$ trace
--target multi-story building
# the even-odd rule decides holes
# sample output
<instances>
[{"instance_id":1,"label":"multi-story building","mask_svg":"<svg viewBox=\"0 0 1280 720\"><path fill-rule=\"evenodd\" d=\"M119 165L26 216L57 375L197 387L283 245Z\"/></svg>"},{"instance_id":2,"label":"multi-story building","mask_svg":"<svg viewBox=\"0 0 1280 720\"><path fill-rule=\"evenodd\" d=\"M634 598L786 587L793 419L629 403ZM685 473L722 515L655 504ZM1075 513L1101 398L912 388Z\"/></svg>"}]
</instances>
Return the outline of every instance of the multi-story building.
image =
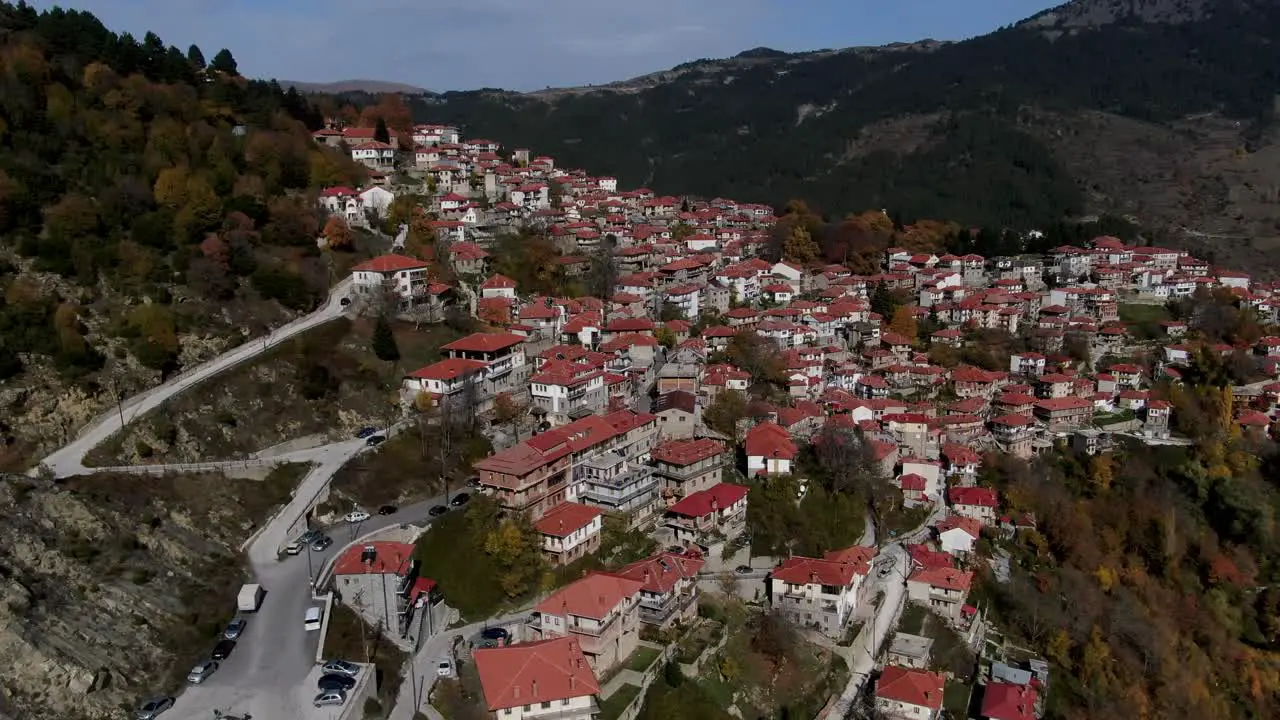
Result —
<instances>
[{"instance_id":1,"label":"multi-story building","mask_svg":"<svg viewBox=\"0 0 1280 720\"><path fill-rule=\"evenodd\" d=\"M406 375L402 383L401 395L410 401L419 393L426 392L433 396L438 406L459 411L465 405L470 405L465 411L480 413L487 412L492 406L492 399L502 392L523 395L527 390L527 378L531 367L527 364L524 347L525 337L510 333L477 333L441 347L447 354L447 358Z\"/></svg>"},{"instance_id":2,"label":"multi-story building","mask_svg":"<svg viewBox=\"0 0 1280 720\"><path fill-rule=\"evenodd\" d=\"M394 169L396 152L392 145L374 140L358 144L351 148L350 155L353 160L360 163L373 170L388 172Z\"/></svg>"},{"instance_id":3,"label":"multi-story building","mask_svg":"<svg viewBox=\"0 0 1280 720\"><path fill-rule=\"evenodd\" d=\"M586 555L596 552L600 548L602 524L602 510L574 502L564 502L549 510L533 525L543 538L543 552L553 565L566 565Z\"/></svg>"},{"instance_id":4,"label":"multi-story building","mask_svg":"<svg viewBox=\"0 0 1280 720\"><path fill-rule=\"evenodd\" d=\"M774 569L769 578L769 596L772 607L797 625L818 629L830 638L843 638L847 624L861 599L863 584L870 571L870 562L876 553L875 548L854 546L845 549L826 553L823 558L791 557Z\"/></svg>"},{"instance_id":5,"label":"multi-story building","mask_svg":"<svg viewBox=\"0 0 1280 720\"><path fill-rule=\"evenodd\" d=\"M948 490L947 497L953 511L958 515L971 518L987 525L993 525L996 520L999 503L998 493L994 489L977 487L953 487Z\"/></svg>"},{"instance_id":6,"label":"multi-story building","mask_svg":"<svg viewBox=\"0 0 1280 720\"><path fill-rule=\"evenodd\" d=\"M1065 397L1042 400L1037 402L1034 411L1034 416L1046 424L1050 432L1057 432L1082 426L1092 422L1094 405L1091 399L1075 397Z\"/></svg>"},{"instance_id":7,"label":"multi-story building","mask_svg":"<svg viewBox=\"0 0 1280 720\"><path fill-rule=\"evenodd\" d=\"M382 303L386 297L398 298L398 309L406 309L425 300L429 292L428 263L402 255L389 254L376 257L356 265L352 269L353 291L375 303Z\"/></svg>"},{"instance_id":8,"label":"multi-story building","mask_svg":"<svg viewBox=\"0 0 1280 720\"><path fill-rule=\"evenodd\" d=\"M1017 414L1009 414L996 417L991 420L991 431L1001 450L1020 458L1030 457L1032 450L1032 443L1035 433L1033 421L1025 415Z\"/></svg>"},{"instance_id":9,"label":"multi-story building","mask_svg":"<svg viewBox=\"0 0 1280 720\"><path fill-rule=\"evenodd\" d=\"M676 543L697 543L713 532L729 538L742 530L745 524L748 488L738 485L720 483L708 489L690 494L667 508L665 525L673 532Z\"/></svg>"},{"instance_id":10,"label":"multi-story building","mask_svg":"<svg viewBox=\"0 0 1280 720\"><path fill-rule=\"evenodd\" d=\"M415 632L419 628L430 634L443 628L444 613L435 581L419 576L413 544L394 542L372 542L348 547L334 562L331 586L345 604L352 608L371 624L403 637Z\"/></svg>"},{"instance_id":11,"label":"multi-story building","mask_svg":"<svg viewBox=\"0 0 1280 720\"><path fill-rule=\"evenodd\" d=\"M726 446L722 441L710 438L668 440L651 450L651 461L660 485L660 493L669 504L692 493L706 490L720 483L726 460Z\"/></svg>"},{"instance_id":12,"label":"multi-story building","mask_svg":"<svg viewBox=\"0 0 1280 720\"><path fill-rule=\"evenodd\" d=\"M561 361L547 361L540 370L529 379L533 404L546 412L546 418L553 426L564 424L572 420L592 414L604 407L606 396L603 371L588 362L573 363Z\"/></svg>"},{"instance_id":13,"label":"multi-story building","mask_svg":"<svg viewBox=\"0 0 1280 720\"><path fill-rule=\"evenodd\" d=\"M594 720L599 717L599 707L594 697L599 691L598 682L576 637L554 637L546 640L474 650L473 658L480 680L487 708L495 720Z\"/></svg>"},{"instance_id":14,"label":"multi-story building","mask_svg":"<svg viewBox=\"0 0 1280 720\"><path fill-rule=\"evenodd\" d=\"M696 617L699 593L697 575L706 562L697 554L666 552L629 564L618 572L619 575L641 582L639 616L641 622L663 628Z\"/></svg>"},{"instance_id":15,"label":"multi-story building","mask_svg":"<svg viewBox=\"0 0 1280 720\"><path fill-rule=\"evenodd\" d=\"M581 502L609 512L628 516L634 526L650 518L659 506L659 481L650 466L630 463L620 452L607 452L583 461L578 466L579 473L574 473L581 485L577 496Z\"/></svg>"},{"instance_id":16,"label":"multi-story building","mask_svg":"<svg viewBox=\"0 0 1280 720\"><path fill-rule=\"evenodd\" d=\"M595 673L604 673L629 656L638 644L640 593L643 583L617 574L594 572L557 591L537 605L526 626L534 639L569 637L577 641Z\"/></svg>"},{"instance_id":17,"label":"multi-story building","mask_svg":"<svg viewBox=\"0 0 1280 720\"><path fill-rule=\"evenodd\" d=\"M887 665L876 683L874 707L877 716L890 720L936 720L941 714L945 679L941 674L920 670Z\"/></svg>"},{"instance_id":18,"label":"multi-story building","mask_svg":"<svg viewBox=\"0 0 1280 720\"><path fill-rule=\"evenodd\" d=\"M638 465L646 463L657 436L656 417L621 409L603 416L594 415L539 434L523 442L475 463L481 485L489 489L505 509L528 513L534 521L560 502L576 500L581 493L580 476L586 474L581 464L590 459L610 452L618 452L630 463Z\"/></svg>"},{"instance_id":19,"label":"multi-story building","mask_svg":"<svg viewBox=\"0 0 1280 720\"><path fill-rule=\"evenodd\" d=\"M908 599L928 607L941 616L953 622L960 622L965 599L972 583L973 573L949 567L931 567L915 570L907 580Z\"/></svg>"}]
</instances>

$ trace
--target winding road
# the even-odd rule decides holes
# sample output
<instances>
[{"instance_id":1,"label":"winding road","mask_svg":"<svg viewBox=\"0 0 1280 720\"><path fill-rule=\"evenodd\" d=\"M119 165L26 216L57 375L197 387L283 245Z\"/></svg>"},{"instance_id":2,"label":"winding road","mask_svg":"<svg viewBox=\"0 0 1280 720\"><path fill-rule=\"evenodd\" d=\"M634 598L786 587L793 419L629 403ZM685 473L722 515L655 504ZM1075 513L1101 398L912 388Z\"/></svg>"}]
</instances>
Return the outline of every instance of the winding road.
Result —
<instances>
[{"instance_id":1,"label":"winding road","mask_svg":"<svg viewBox=\"0 0 1280 720\"><path fill-rule=\"evenodd\" d=\"M46 468L59 478L99 471L83 464L85 455L125 426L150 411L159 407L170 398L243 362L259 355L283 341L335 319L344 313L346 308L342 303L347 298L353 282L348 278L333 287L325 304L320 308L272 331L266 336L249 340L233 349L139 394L131 397L100 415L82 429L76 439L45 457L32 473L38 472L40 467Z\"/></svg>"}]
</instances>

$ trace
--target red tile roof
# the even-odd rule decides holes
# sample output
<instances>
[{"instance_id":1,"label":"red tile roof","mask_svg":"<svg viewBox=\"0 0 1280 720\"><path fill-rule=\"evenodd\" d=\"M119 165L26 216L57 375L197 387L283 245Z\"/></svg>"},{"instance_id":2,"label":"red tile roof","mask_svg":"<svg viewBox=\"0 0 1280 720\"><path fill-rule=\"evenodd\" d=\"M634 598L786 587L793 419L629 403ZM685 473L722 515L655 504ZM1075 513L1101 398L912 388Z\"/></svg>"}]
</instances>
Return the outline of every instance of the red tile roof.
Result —
<instances>
[{"instance_id":1,"label":"red tile roof","mask_svg":"<svg viewBox=\"0 0 1280 720\"><path fill-rule=\"evenodd\" d=\"M950 567L927 567L913 572L909 578L909 582L916 582L928 584L929 586L951 590L967 591L972 583L973 575L972 571L963 571Z\"/></svg>"},{"instance_id":2,"label":"red tile roof","mask_svg":"<svg viewBox=\"0 0 1280 720\"><path fill-rule=\"evenodd\" d=\"M998 506L998 495L996 491L990 488L970 487L953 487L948 492L948 500L953 505L993 507Z\"/></svg>"},{"instance_id":3,"label":"red tile roof","mask_svg":"<svg viewBox=\"0 0 1280 720\"><path fill-rule=\"evenodd\" d=\"M992 682L985 685L980 715L991 720L1035 720L1034 708L1038 694L1034 688L1008 683Z\"/></svg>"},{"instance_id":4,"label":"red tile roof","mask_svg":"<svg viewBox=\"0 0 1280 720\"><path fill-rule=\"evenodd\" d=\"M935 711L941 709L945 680L941 674L895 666L886 666L877 683L875 691L876 698L884 698L904 703L931 708Z\"/></svg>"},{"instance_id":5,"label":"red tile roof","mask_svg":"<svg viewBox=\"0 0 1280 720\"><path fill-rule=\"evenodd\" d=\"M544 535L561 538L566 537L577 531L586 527L595 519L603 514L600 509L573 502L563 502L545 513L542 517L534 526L537 531Z\"/></svg>"},{"instance_id":6,"label":"red tile roof","mask_svg":"<svg viewBox=\"0 0 1280 720\"><path fill-rule=\"evenodd\" d=\"M708 515L717 510L726 509L746 497L749 489L743 486L724 483L720 483L708 489L690 494L670 507L668 512L689 517L702 517Z\"/></svg>"},{"instance_id":7,"label":"red tile roof","mask_svg":"<svg viewBox=\"0 0 1280 720\"><path fill-rule=\"evenodd\" d=\"M335 563L333 573L338 575L383 574L388 573L400 575L407 573L411 564L415 546L409 543L387 542L371 542L349 546L340 556ZM372 553L367 551L372 547Z\"/></svg>"},{"instance_id":8,"label":"red tile roof","mask_svg":"<svg viewBox=\"0 0 1280 720\"><path fill-rule=\"evenodd\" d=\"M482 352L494 352L520 344L525 341L525 337L510 333L476 333L445 345L441 349L447 351Z\"/></svg>"},{"instance_id":9,"label":"red tile roof","mask_svg":"<svg viewBox=\"0 0 1280 720\"><path fill-rule=\"evenodd\" d=\"M351 267L353 271L384 273L391 273L406 270L426 268L429 264L408 256L389 254L376 257Z\"/></svg>"},{"instance_id":10,"label":"red tile roof","mask_svg":"<svg viewBox=\"0 0 1280 720\"><path fill-rule=\"evenodd\" d=\"M770 422L764 422L755 426L748 431L744 439L745 455L753 457L763 457L769 459L794 459L798 453L797 449L788 432L777 424Z\"/></svg>"},{"instance_id":11,"label":"red tile roof","mask_svg":"<svg viewBox=\"0 0 1280 720\"><path fill-rule=\"evenodd\" d=\"M951 515L944 518L934 526L935 530L940 534L953 529L959 529L976 539L980 537L982 525L980 521L974 518L958 515Z\"/></svg>"},{"instance_id":12,"label":"red tile roof","mask_svg":"<svg viewBox=\"0 0 1280 720\"><path fill-rule=\"evenodd\" d=\"M599 685L576 639L570 636L493 648L475 649L473 657L488 707L492 711L597 694Z\"/></svg>"},{"instance_id":13,"label":"red tile roof","mask_svg":"<svg viewBox=\"0 0 1280 720\"><path fill-rule=\"evenodd\" d=\"M675 588L681 579L696 579L698 573L705 564L705 560L695 555L670 553L661 553L625 566L617 574L642 583L641 589L647 592L660 594L669 592Z\"/></svg>"},{"instance_id":14,"label":"red tile roof","mask_svg":"<svg viewBox=\"0 0 1280 720\"><path fill-rule=\"evenodd\" d=\"M453 380L461 376L481 370L489 366L486 362L457 358L447 358L409 373L408 377L419 379L437 380L446 381Z\"/></svg>"},{"instance_id":15,"label":"red tile roof","mask_svg":"<svg viewBox=\"0 0 1280 720\"><path fill-rule=\"evenodd\" d=\"M725 444L721 441L710 438L700 438L696 439L680 439L670 440L653 448L650 454L653 460L679 466L685 466L725 453Z\"/></svg>"},{"instance_id":16,"label":"red tile roof","mask_svg":"<svg viewBox=\"0 0 1280 720\"><path fill-rule=\"evenodd\" d=\"M600 572L593 572L557 591L536 606L535 610L543 614L558 615L572 615L599 620L603 620L622 603L639 592L644 583L618 574Z\"/></svg>"}]
</instances>

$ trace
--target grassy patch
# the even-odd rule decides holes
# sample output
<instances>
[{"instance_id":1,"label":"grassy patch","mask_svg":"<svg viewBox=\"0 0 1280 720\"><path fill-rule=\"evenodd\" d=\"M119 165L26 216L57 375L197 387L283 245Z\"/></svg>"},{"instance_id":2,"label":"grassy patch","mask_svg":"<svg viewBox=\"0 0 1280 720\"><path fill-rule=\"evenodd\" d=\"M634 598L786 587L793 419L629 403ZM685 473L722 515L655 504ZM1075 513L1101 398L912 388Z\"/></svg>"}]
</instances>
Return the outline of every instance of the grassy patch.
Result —
<instances>
[{"instance_id":1,"label":"grassy patch","mask_svg":"<svg viewBox=\"0 0 1280 720\"><path fill-rule=\"evenodd\" d=\"M345 437L362 425L384 425L399 415L393 401L404 374L440 358L439 347L456 338L458 333L444 326L426 326L419 330L404 322L392 325L402 359L394 364L378 360L371 350L372 324L368 319L339 318L270 348L265 353L175 397L90 452L85 461L96 466L123 464L183 462L239 458L290 440L317 434Z\"/></svg>"},{"instance_id":2,"label":"grassy patch","mask_svg":"<svg viewBox=\"0 0 1280 720\"><path fill-rule=\"evenodd\" d=\"M541 552L541 537L522 518L503 516L497 503L485 496L477 494L462 512L455 511L438 518L418 541L416 555L421 564L421 575L437 580L449 606L458 609L464 619L473 620L490 617L504 609L513 609L550 584L551 576Z\"/></svg>"},{"instance_id":3,"label":"grassy patch","mask_svg":"<svg viewBox=\"0 0 1280 720\"><path fill-rule=\"evenodd\" d=\"M626 661L626 668L639 673L644 673L660 655L662 651L644 646L639 646Z\"/></svg>"},{"instance_id":4,"label":"grassy patch","mask_svg":"<svg viewBox=\"0 0 1280 720\"><path fill-rule=\"evenodd\" d=\"M488 720L492 716L486 712L483 692L478 673L471 662L460 665L457 677L442 679L437 682L431 693L431 703L446 720Z\"/></svg>"},{"instance_id":5,"label":"grassy patch","mask_svg":"<svg viewBox=\"0 0 1280 720\"><path fill-rule=\"evenodd\" d=\"M1098 426L1106 426L1133 421L1136 417L1134 411L1127 409L1121 409L1116 412L1104 414L1098 414L1094 416L1094 424Z\"/></svg>"},{"instance_id":6,"label":"grassy patch","mask_svg":"<svg viewBox=\"0 0 1280 720\"><path fill-rule=\"evenodd\" d=\"M640 693L640 688L634 685L624 684L607 699L600 702L600 720L616 720L622 713Z\"/></svg>"},{"instance_id":7,"label":"grassy patch","mask_svg":"<svg viewBox=\"0 0 1280 720\"><path fill-rule=\"evenodd\" d=\"M723 633L723 626L710 620L704 620L681 639L677 647L676 658L680 663L690 664L696 661L706 649L718 642Z\"/></svg>"},{"instance_id":8,"label":"grassy patch","mask_svg":"<svg viewBox=\"0 0 1280 720\"><path fill-rule=\"evenodd\" d=\"M882 527L877 527L877 539L883 541L889 537L903 534L916 529L929 517L930 508L926 506L912 508L902 507L896 507L883 513L881 520Z\"/></svg>"},{"instance_id":9,"label":"grassy patch","mask_svg":"<svg viewBox=\"0 0 1280 720\"><path fill-rule=\"evenodd\" d=\"M925 607L909 602L904 609L897 628L898 632L919 635L933 640L930 657L930 665L932 669L949 671L958 679L971 680L974 674L975 656L962 637L941 618Z\"/></svg>"},{"instance_id":10,"label":"grassy patch","mask_svg":"<svg viewBox=\"0 0 1280 720\"><path fill-rule=\"evenodd\" d=\"M1172 319L1168 309L1163 304L1119 304L1118 309L1119 320L1127 325L1131 334L1138 339L1155 339L1163 336L1164 332L1160 325L1161 322Z\"/></svg>"},{"instance_id":11,"label":"grassy patch","mask_svg":"<svg viewBox=\"0 0 1280 720\"><path fill-rule=\"evenodd\" d=\"M439 426L423 423L419 426L390 439L378 446L376 451L359 454L335 473L332 487L337 495L363 506L372 507L390 503L410 503L431 497L443 490L446 474L450 489L459 489L470 475L473 462L492 453L492 447L487 438L479 434L453 438L449 451L442 456L441 450L443 446Z\"/></svg>"},{"instance_id":12,"label":"grassy patch","mask_svg":"<svg viewBox=\"0 0 1280 720\"><path fill-rule=\"evenodd\" d=\"M969 717L968 711L971 689L969 684L948 679L944 687L944 693L943 704L952 717L961 718Z\"/></svg>"},{"instance_id":13,"label":"grassy patch","mask_svg":"<svg viewBox=\"0 0 1280 720\"><path fill-rule=\"evenodd\" d=\"M374 628L370 626L351 609L336 602L332 605L324 647L324 656L329 659L338 658L354 662L372 663L375 667L377 688L376 697L383 708L393 707L403 676L404 664L408 656Z\"/></svg>"}]
</instances>

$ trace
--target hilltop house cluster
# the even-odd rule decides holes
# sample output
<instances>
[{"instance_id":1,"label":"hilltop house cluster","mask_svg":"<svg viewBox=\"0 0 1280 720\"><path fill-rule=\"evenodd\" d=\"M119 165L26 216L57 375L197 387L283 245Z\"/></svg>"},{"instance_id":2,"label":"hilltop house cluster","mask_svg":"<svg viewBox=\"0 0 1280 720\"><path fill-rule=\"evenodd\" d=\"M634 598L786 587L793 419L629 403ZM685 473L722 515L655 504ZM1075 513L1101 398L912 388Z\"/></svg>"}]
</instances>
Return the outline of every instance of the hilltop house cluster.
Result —
<instances>
[{"instance_id":1,"label":"hilltop house cluster","mask_svg":"<svg viewBox=\"0 0 1280 720\"><path fill-rule=\"evenodd\" d=\"M843 265L805 266L761 259L775 218L772 208L729 200L664 197L647 189L619 190L616 179L556 167L555 160L520 149L504 154L496 141L462 139L456 128L422 124L413 129L412 166L429 181L436 223L459 274L475 280L466 290L431 282L428 263L392 253L355 266L355 283L370 292L392 289L409 306L466 302L488 328L443 346L444 359L405 374L401 391L406 404L425 392L440 406L488 416L502 394L524 409L531 435L474 464L480 486L507 510L523 513L535 524L550 562L565 565L599 550L605 512L658 537L669 550L614 573L594 572L545 599L523 627L523 641L475 653L486 700L495 717L593 717L600 678L635 649L641 624L665 627L697 612L697 574L706 558L744 531L748 493L736 473L763 479L793 475L802 445L835 435L866 444L873 461L901 492L904 506L931 508L926 531L911 545L906 594L965 633L978 612L967 600L974 575L967 568L983 533L1013 534L1035 526L1035 517L1006 513L999 492L978 483L986 451L1028 458L1061 442L1091 454L1106 451L1117 432L1150 443L1169 439L1172 406L1152 393L1158 380L1177 381L1194 352L1184 323L1168 322L1159 363L1111 362L1144 342L1119 317L1121 297L1155 302L1222 287L1274 322L1280 295L1244 274L1217 269L1183 251L1130 246L1111 236L1033 257L931 254L890 247L877 275L856 275ZM878 549L855 546L812 557L788 557L767 578L767 602L798 625L841 639L868 597ZM554 239L567 273L584 272L599 243L612 235L618 274L614 295L602 299L531 296L491 268L490 244L505 228L536 225ZM735 441L707 428L702 414L723 392L748 392L753 375L716 357L743 332L771 341L785 370L784 400L751 400ZM926 671L927 651L905 640L891 656L876 690L876 706L889 717L937 718L942 699L942 677ZM998 330L1029 339L1002 369L937 365L920 346L963 348L975 331ZM1012 668L985 686L984 718L1033 718L1043 677ZM345 143L354 158L385 174L410 155L349 129L317 132L317 142ZM351 218L385 211L393 191L377 185L361 192L337 187L320 195L326 209ZM871 296L882 287L907 300L919 321L931 321L928 337L904 337L871 309ZM1266 408L1241 411L1241 426L1265 433L1280 395L1279 382L1263 387ZM1265 338L1257 349L1264 370L1280 381L1280 338ZM1068 342L1084 344L1098 363L1067 354Z\"/></svg>"}]
</instances>

